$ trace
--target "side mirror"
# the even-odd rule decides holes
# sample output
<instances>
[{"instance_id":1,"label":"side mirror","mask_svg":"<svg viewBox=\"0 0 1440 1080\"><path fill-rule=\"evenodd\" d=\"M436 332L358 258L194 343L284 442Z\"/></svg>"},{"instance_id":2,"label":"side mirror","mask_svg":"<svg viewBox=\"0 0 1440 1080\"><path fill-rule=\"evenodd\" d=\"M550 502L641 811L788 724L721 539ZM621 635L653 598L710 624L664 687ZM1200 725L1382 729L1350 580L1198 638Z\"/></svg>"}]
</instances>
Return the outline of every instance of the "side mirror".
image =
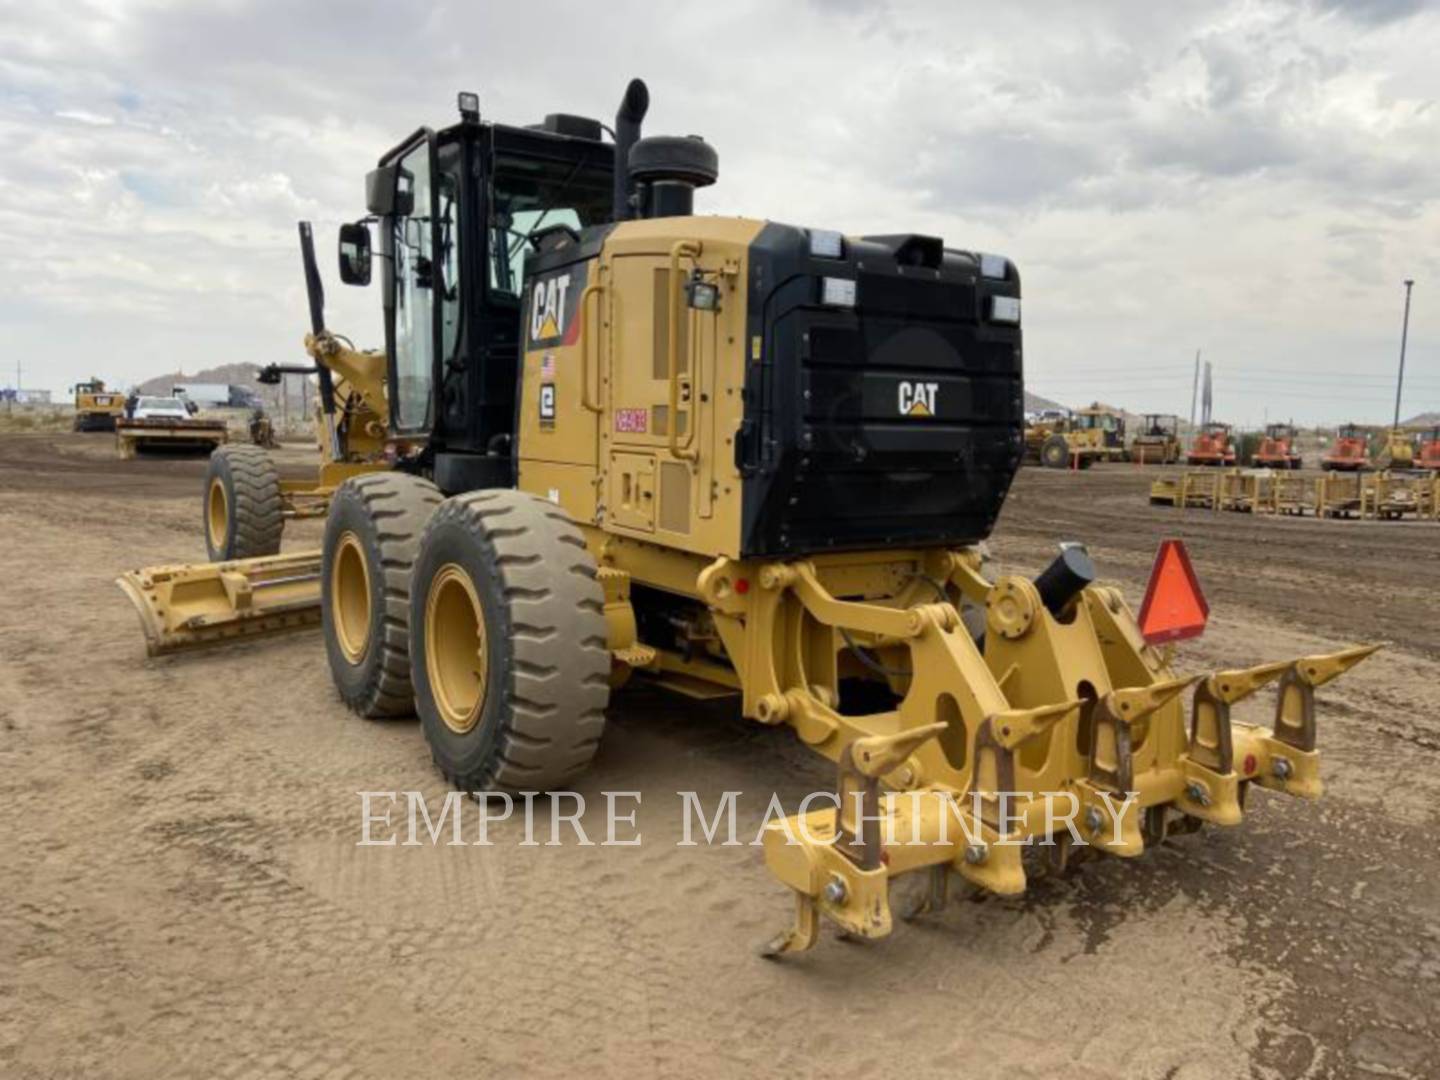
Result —
<instances>
[{"instance_id":1,"label":"side mirror","mask_svg":"<svg viewBox=\"0 0 1440 1080\"><path fill-rule=\"evenodd\" d=\"M362 223L342 224L339 231L339 272L342 282L349 285L369 285L371 278L371 240L368 226Z\"/></svg>"},{"instance_id":2,"label":"side mirror","mask_svg":"<svg viewBox=\"0 0 1440 1080\"><path fill-rule=\"evenodd\" d=\"M368 213L377 216L397 215L408 216L413 212L413 175L405 170L398 164L389 164L370 171L366 177L366 202Z\"/></svg>"}]
</instances>

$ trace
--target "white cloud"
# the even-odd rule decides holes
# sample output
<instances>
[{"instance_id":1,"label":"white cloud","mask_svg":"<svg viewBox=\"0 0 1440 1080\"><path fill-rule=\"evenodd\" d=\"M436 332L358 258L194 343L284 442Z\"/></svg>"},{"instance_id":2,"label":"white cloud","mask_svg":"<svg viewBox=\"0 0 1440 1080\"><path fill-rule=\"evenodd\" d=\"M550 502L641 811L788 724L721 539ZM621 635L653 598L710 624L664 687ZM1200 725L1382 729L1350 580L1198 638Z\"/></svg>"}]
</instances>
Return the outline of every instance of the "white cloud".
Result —
<instances>
[{"instance_id":1,"label":"white cloud","mask_svg":"<svg viewBox=\"0 0 1440 1080\"><path fill-rule=\"evenodd\" d=\"M1440 406L1440 276L1440 212L1432 178L1440 172L1439 17L1408 0L1000 5L735 2L727 5L366 5L234 0L213 6L144 2L9 8L0 39L1 320L37 384L62 388L93 371L120 383L168 368L242 359L294 360L306 321L293 222L312 217L327 249L337 222L359 214L364 174L381 152L420 123L449 123L456 89L478 89L485 115L522 124L557 110L609 117L629 76L644 75L654 96L649 131L704 133L721 151L721 183L701 195L701 208L869 232L918 231L1014 257L1025 276L1028 380L1034 390L1074 402L1096 396L1137 409L1189 409L1188 364L1198 346L1217 364L1216 411L1240 423L1281 415L1330 420L1387 417L1404 276L1417 277L1407 412ZM379 342L378 295L331 285L331 322L370 342Z\"/></svg>"}]
</instances>

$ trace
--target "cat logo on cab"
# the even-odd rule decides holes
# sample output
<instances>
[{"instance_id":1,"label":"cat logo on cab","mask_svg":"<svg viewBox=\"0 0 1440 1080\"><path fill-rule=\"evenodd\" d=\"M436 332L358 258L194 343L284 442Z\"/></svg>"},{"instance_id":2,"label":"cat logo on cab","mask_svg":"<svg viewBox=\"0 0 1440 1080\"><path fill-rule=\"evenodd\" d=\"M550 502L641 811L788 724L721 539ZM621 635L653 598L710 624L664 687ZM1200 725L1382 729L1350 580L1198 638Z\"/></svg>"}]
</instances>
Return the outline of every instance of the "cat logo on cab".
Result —
<instances>
[{"instance_id":1,"label":"cat logo on cab","mask_svg":"<svg viewBox=\"0 0 1440 1080\"><path fill-rule=\"evenodd\" d=\"M922 382L900 381L898 385L898 407L900 415L910 417L929 417L936 415L939 384L935 382Z\"/></svg>"},{"instance_id":2,"label":"cat logo on cab","mask_svg":"<svg viewBox=\"0 0 1440 1080\"><path fill-rule=\"evenodd\" d=\"M528 317L528 349L573 345L578 339L579 321L576 317L578 302L586 284L587 264L580 265L546 276L537 277L529 286Z\"/></svg>"}]
</instances>

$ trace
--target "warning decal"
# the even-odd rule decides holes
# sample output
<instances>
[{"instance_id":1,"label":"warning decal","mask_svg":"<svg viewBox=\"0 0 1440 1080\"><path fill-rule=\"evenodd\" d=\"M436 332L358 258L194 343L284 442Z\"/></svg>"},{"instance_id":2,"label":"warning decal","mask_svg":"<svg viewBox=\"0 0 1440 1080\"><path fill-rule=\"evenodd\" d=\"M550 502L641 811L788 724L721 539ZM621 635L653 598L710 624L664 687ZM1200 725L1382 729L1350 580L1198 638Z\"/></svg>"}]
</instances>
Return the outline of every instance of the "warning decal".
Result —
<instances>
[{"instance_id":1,"label":"warning decal","mask_svg":"<svg viewBox=\"0 0 1440 1080\"><path fill-rule=\"evenodd\" d=\"M1206 627L1209 609L1183 542L1172 539L1163 541L1158 551L1139 616L1139 624L1144 640L1153 645L1198 636Z\"/></svg>"},{"instance_id":2,"label":"warning decal","mask_svg":"<svg viewBox=\"0 0 1440 1080\"><path fill-rule=\"evenodd\" d=\"M618 433L643 434L648 431L648 408L619 408L614 411L614 430Z\"/></svg>"}]
</instances>

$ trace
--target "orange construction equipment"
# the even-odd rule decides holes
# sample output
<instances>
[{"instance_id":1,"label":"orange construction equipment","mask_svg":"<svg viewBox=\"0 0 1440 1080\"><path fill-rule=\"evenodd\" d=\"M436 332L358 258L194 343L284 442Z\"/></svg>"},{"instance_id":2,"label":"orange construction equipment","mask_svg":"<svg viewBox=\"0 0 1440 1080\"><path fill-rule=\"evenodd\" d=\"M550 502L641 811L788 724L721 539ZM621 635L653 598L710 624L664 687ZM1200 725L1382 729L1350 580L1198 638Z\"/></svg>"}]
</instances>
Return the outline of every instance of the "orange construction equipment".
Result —
<instances>
[{"instance_id":1,"label":"orange construction equipment","mask_svg":"<svg viewBox=\"0 0 1440 1080\"><path fill-rule=\"evenodd\" d=\"M1370 469L1371 465L1368 455L1368 434L1361 428L1354 424L1345 424L1339 430L1334 444L1322 460L1322 467L1328 471L1346 471L1355 472Z\"/></svg>"},{"instance_id":2,"label":"orange construction equipment","mask_svg":"<svg viewBox=\"0 0 1440 1080\"><path fill-rule=\"evenodd\" d=\"M1236 454L1231 438L1231 425L1218 422L1212 422L1204 425L1195 438L1186 458L1187 464L1205 466L1223 466L1230 467L1236 465Z\"/></svg>"},{"instance_id":3,"label":"orange construction equipment","mask_svg":"<svg viewBox=\"0 0 1440 1080\"><path fill-rule=\"evenodd\" d=\"M1297 433L1292 424L1269 424L1252 462L1255 466L1276 469L1301 469L1302 459L1296 448Z\"/></svg>"},{"instance_id":4,"label":"orange construction equipment","mask_svg":"<svg viewBox=\"0 0 1440 1080\"><path fill-rule=\"evenodd\" d=\"M1440 471L1440 424L1421 434L1419 450L1415 464L1417 468Z\"/></svg>"}]
</instances>

